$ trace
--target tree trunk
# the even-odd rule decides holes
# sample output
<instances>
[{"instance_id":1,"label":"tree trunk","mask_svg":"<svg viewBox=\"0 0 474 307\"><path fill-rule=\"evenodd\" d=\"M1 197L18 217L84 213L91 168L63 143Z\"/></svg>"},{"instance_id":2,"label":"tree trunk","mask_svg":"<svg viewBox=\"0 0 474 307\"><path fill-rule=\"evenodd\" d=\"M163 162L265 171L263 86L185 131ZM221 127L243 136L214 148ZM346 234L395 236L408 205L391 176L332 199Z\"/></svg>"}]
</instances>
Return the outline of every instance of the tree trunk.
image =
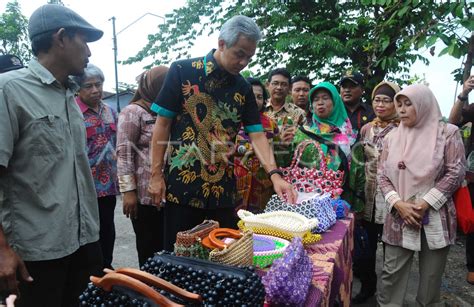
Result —
<instances>
[{"instance_id":1,"label":"tree trunk","mask_svg":"<svg viewBox=\"0 0 474 307\"><path fill-rule=\"evenodd\" d=\"M474 31L473 31L470 38L469 43L468 54L467 52L466 59L464 64L463 75L463 82L468 79L471 74L471 69L473 64L474 44Z\"/></svg>"}]
</instances>

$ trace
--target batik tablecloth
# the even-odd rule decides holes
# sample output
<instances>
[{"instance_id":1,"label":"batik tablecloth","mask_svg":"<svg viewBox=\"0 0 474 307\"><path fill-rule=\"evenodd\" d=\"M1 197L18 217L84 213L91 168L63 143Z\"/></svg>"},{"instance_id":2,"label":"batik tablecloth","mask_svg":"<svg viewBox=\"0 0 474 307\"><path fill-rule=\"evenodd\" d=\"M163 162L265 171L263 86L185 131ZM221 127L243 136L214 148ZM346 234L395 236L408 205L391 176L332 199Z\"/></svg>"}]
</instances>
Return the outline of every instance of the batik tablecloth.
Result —
<instances>
[{"instance_id":1,"label":"batik tablecloth","mask_svg":"<svg viewBox=\"0 0 474 307\"><path fill-rule=\"evenodd\" d=\"M311 286L306 299L305 306L322 306L320 307L332 306L337 302L341 306L350 306L351 300L352 266L353 235L354 219L353 214L349 214L347 218L339 220L326 232L322 234L322 240L306 248L313 262L313 277ZM264 275L265 271L259 269L259 275ZM264 306L271 306L267 304Z\"/></svg>"},{"instance_id":2,"label":"batik tablecloth","mask_svg":"<svg viewBox=\"0 0 474 307\"><path fill-rule=\"evenodd\" d=\"M352 213L347 218L339 220L328 231L324 233L321 241L307 247L307 250L313 260L315 273L320 272L324 267L323 263L328 262L334 264L332 281L313 278L313 287L311 287L311 292L315 290L320 292L322 299L319 301L307 301L307 306L332 306L337 302L341 306L350 306L351 300L352 266L353 234L354 218ZM325 297L327 294L325 282L331 282L329 297Z\"/></svg>"}]
</instances>

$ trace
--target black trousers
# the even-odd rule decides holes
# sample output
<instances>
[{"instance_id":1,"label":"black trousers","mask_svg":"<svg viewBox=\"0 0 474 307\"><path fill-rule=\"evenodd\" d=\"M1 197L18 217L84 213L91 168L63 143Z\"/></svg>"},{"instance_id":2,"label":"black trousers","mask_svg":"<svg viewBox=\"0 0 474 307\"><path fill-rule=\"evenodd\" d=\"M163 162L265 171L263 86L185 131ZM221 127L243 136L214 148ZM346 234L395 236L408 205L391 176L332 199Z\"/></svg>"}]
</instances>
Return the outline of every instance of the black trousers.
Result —
<instances>
[{"instance_id":1,"label":"black trousers","mask_svg":"<svg viewBox=\"0 0 474 307\"><path fill-rule=\"evenodd\" d=\"M164 216L163 209L159 210L154 206L144 205L137 204L137 216L135 219L131 219L136 238L136 246L140 268L144 264L149 257L153 256L154 253L163 249L164 233Z\"/></svg>"},{"instance_id":2,"label":"black trousers","mask_svg":"<svg viewBox=\"0 0 474 307\"><path fill-rule=\"evenodd\" d=\"M80 247L77 251L70 255L59 259L43 261L25 261L25 264L34 281L30 283L20 283L20 297L16 302L16 306L25 307L37 306L60 307L79 306L78 298L87 286L90 275L99 276L103 275L102 270L103 266L101 249L99 243L95 242Z\"/></svg>"},{"instance_id":3,"label":"black trousers","mask_svg":"<svg viewBox=\"0 0 474 307\"><path fill-rule=\"evenodd\" d=\"M105 196L103 197L99 197L98 200L100 223L100 237L99 242L102 249L104 263L104 267L108 268L112 268L113 252L115 239L115 235L114 213L116 205L116 196Z\"/></svg>"},{"instance_id":4,"label":"black trousers","mask_svg":"<svg viewBox=\"0 0 474 307\"><path fill-rule=\"evenodd\" d=\"M164 209L165 230L164 249L169 251L173 251L176 239L176 235L179 231L188 230L201 223L206 219L210 219L218 221L221 227L236 229L237 219L234 214L234 208L201 209L183 205L178 205L167 202Z\"/></svg>"},{"instance_id":5,"label":"black trousers","mask_svg":"<svg viewBox=\"0 0 474 307\"><path fill-rule=\"evenodd\" d=\"M375 293L377 283L376 264L376 258L377 246L378 240L382 233L383 229L383 225L365 221L361 220L357 221L355 227L361 227L367 232L368 245L366 246L367 250L365 251L355 251L355 253L363 254L365 256L358 259L354 259L354 268L355 273L360 280L361 284L361 292L366 292Z\"/></svg>"}]
</instances>

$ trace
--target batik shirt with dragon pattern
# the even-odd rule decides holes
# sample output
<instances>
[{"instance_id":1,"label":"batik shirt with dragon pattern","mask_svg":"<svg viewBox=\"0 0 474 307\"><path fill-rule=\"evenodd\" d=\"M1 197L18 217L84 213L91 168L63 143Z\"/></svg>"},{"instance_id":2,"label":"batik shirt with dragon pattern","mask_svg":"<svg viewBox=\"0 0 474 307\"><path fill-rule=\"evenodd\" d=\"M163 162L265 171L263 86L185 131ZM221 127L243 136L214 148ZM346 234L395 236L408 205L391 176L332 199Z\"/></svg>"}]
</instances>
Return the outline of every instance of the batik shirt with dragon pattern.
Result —
<instances>
[{"instance_id":1,"label":"batik shirt with dragon pattern","mask_svg":"<svg viewBox=\"0 0 474 307\"><path fill-rule=\"evenodd\" d=\"M204 209L234 207L236 199L236 186L232 161L233 146L241 124L242 123L247 133L263 132L256 101L250 86L241 75L232 75L219 67L213 55L215 50L203 57L177 61L172 64L168 72L163 86L152 108L158 115L173 119L164 174L167 187L166 196L167 204L187 205Z\"/></svg>"}]
</instances>

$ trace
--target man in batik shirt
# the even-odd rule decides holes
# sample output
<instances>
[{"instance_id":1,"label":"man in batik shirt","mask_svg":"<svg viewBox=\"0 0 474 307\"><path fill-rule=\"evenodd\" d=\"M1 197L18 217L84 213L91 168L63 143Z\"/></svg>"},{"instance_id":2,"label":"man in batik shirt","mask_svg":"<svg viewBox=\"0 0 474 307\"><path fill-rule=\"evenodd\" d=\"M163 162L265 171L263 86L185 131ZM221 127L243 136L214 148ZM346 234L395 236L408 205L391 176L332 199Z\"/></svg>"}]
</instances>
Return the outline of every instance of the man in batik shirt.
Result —
<instances>
[{"instance_id":1,"label":"man in batik shirt","mask_svg":"<svg viewBox=\"0 0 474 307\"><path fill-rule=\"evenodd\" d=\"M276 193L287 196L292 203L296 199L296 193L290 185L282 179L274 161L274 157L262 128L256 103L251 87L240 74L255 53L257 43L261 37L260 31L254 21L244 16L234 16L223 25L219 36L218 49L213 50L203 57L174 62L171 66L162 89L151 109L158 114L152 141L152 174L149 190L153 197L155 203L165 202L164 210L165 230L165 249L172 250L177 232L191 228L206 219L213 219L220 222L221 227L236 227L236 220L233 214L236 198L236 184L233 172L232 157L235 139L242 123L249 136L259 158L273 183ZM168 146L167 162L165 166L164 155Z\"/></svg>"}]
</instances>

